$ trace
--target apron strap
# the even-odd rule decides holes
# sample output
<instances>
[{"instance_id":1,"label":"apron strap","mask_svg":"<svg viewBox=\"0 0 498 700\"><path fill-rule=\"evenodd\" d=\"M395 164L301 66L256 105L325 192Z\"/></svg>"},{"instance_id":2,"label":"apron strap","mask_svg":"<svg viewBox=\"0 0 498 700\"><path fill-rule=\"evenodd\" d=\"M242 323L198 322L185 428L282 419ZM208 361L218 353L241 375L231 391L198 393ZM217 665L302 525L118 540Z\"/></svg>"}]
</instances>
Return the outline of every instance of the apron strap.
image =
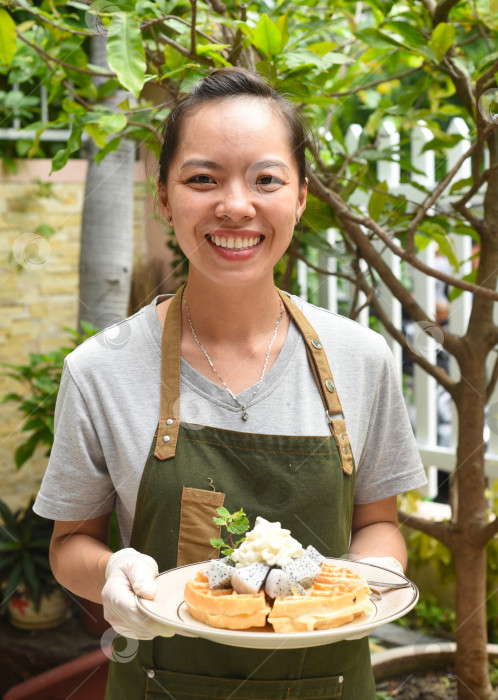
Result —
<instances>
[{"instance_id":1,"label":"apron strap","mask_svg":"<svg viewBox=\"0 0 498 700\"><path fill-rule=\"evenodd\" d=\"M185 283L175 294L170 303L164 325L161 344L161 403L157 437L155 451L155 456L161 461L175 456L176 447L180 422L180 358L181 324L182 315L181 307Z\"/></svg>"},{"instance_id":2,"label":"apron strap","mask_svg":"<svg viewBox=\"0 0 498 700\"><path fill-rule=\"evenodd\" d=\"M164 324L161 345L161 404L157 438L154 455L160 460L165 460L175 456L180 420L180 371L181 307L185 283L176 293L171 301ZM282 302L297 325L304 339L308 357L325 409L330 430L334 438L340 457L342 470L349 475L353 472L354 465L352 452L341 405L327 358L317 334L305 316L286 294L277 289Z\"/></svg>"},{"instance_id":3,"label":"apron strap","mask_svg":"<svg viewBox=\"0 0 498 700\"><path fill-rule=\"evenodd\" d=\"M277 290L281 299L300 331L305 342L308 357L324 406L330 430L335 440L340 457L342 470L348 475L352 473L354 465L352 452L342 408L325 351L313 327L301 311L287 295L279 290Z\"/></svg>"}]
</instances>

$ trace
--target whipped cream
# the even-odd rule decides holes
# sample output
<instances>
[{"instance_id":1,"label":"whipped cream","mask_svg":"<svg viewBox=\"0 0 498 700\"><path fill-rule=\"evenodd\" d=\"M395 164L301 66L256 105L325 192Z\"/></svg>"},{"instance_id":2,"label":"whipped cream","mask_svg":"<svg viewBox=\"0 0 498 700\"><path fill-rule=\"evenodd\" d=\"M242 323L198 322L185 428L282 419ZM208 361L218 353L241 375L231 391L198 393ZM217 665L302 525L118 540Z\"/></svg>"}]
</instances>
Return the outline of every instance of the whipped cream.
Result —
<instances>
[{"instance_id":1,"label":"whipped cream","mask_svg":"<svg viewBox=\"0 0 498 700\"><path fill-rule=\"evenodd\" d=\"M245 541L229 556L238 568L256 563L263 563L268 565L281 567L290 564L293 559L303 556L304 551L300 543L290 535L290 530L282 528L280 522L270 522L261 517L257 517L254 529L247 533Z\"/></svg>"}]
</instances>

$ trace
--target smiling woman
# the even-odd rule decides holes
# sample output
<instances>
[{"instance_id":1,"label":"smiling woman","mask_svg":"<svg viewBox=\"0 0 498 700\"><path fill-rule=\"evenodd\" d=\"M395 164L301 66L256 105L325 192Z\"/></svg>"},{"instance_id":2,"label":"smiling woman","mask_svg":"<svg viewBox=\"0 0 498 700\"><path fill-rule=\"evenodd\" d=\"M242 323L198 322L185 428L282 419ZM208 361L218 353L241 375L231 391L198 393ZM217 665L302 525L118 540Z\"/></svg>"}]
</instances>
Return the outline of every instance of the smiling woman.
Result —
<instances>
[{"instance_id":1,"label":"smiling woman","mask_svg":"<svg viewBox=\"0 0 498 700\"><path fill-rule=\"evenodd\" d=\"M375 692L367 638L300 649L240 649L180 635L151 619L137 606L135 596L154 599L157 572L215 557L209 541L219 536L217 508L235 512L242 507L254 523L256 516L281 523L305 546L312 545L326 556L366 559L400 571L406 562L405 544L397 528L396 493L421 486L425 480L391 356L381 335L274 288L273 268L286 249L306 205L306 150L309 140L295 108L255 74L235 67L213 71L171 112L165 126L158 184L160 206L189 262L188 282L172 297L160 297L128 320L127 342L113 353L96 336L68 356L58 400L55 438L49 465L36 505L38 513L56 520L50 556L58 580L80 596L103 602L106 619L120 635L142 640L127 663L111 663L106 700L178 697L188 699L312 697L373 700ZM108 520L115 502L123 548L112 555L107 545Z\"/></svg>"}]
</instances>

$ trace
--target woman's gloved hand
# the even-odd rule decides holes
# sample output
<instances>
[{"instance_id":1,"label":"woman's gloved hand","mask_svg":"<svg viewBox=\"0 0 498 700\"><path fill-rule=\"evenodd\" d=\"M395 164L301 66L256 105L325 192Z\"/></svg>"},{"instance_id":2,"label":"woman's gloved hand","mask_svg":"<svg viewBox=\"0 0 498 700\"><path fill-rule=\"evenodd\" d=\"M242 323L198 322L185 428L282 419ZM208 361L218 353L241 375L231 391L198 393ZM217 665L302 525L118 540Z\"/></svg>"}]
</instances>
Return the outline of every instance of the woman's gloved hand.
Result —
<instances>
[{"instance_id":1,"label":"woman's gloved hand","mask_svg":"<svg viewBox=\"0 0 498 700\"><path fill-rule=\"evenodd\" d=\"M388 569L396 573L403 574L404 572L402 564L394 557L386 556L388 557L368 557L355 560L361 563L375 565L383 568Z\"/></svg>"},{"instance_id":2,"label":"woman's gloved hand","mask_svg":"<svg viewBox=\"0 0 498 700\"><path fill-rule=\"evenodd\" d=\"M389 557L367 557L354 560L360 563L375 565L387 569L396 573L403 574L403 566L396 558L387 556ZM371 629L367 632L363 632L356 635L352 635L348 637L348 641L353 641L361 639L374 633L375 629Z\"/></svg>"},{"instance_id":3,"label":"woman's gloved hand","mask_svg":"<svg viewBox=\"0 0 498 700\"><path fill-rule=\"evenodd\" d=\"M157 636L172 636L176 633L173 627L169 628L149 617L138 608L135 598L135 594L148 599L153 599L156 592L156 583L155 578L158 574L158 567L156 562L152 557L140 553L132 548L125 548L113 554L109 560L105 573L106 583L102 591L102 598L105 618L119 634L127 637L144 640L150 640Z\"/></svg>"}]
</instances>

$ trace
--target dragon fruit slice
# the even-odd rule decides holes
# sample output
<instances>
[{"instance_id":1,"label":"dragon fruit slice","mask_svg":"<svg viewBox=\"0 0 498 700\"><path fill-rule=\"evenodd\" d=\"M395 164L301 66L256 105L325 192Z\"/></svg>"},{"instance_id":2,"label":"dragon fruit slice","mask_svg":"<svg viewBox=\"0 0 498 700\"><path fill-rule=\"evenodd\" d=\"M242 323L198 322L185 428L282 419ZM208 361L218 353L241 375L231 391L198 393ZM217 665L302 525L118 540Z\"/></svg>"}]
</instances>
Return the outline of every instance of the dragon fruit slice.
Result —
<instances>
[{"instance_id":1,"label":"dragon fruit slice","mask_svg":"<svg viewBox=\"0 0 498 700\"><path fill-rule=\"evenodd\" d=\"M223 559L212 559L210 562L205 574L208 578L210 589L222 589L231 587L231 580L236 568L230 563L232 561L227 557Z\"/></svg>"},{"instance_id":2,"label":"dragon fruit slice","mask_svg":"<svg viewBox=\"0 0 498 700\"><path fill-rule=\"evenodd\" d=\"M305 592L303 587L294 579L289 576L283 569L277 568L272 568L268 575L265 584L265 593L271 598L275 598L279 596L288 596L296 594L302 595Z\"/></svg>"},{"instance_id":3,"label":"dragon fruit slice","mask_svg":"<svg viewBox=\"0 0 498 700\"><path fill-rule=\"evenodd\" d=\"M311 558L317 565L321 566L325 560L325 557L317 550L311 545L308 545L305 551L303 556Z\"/></svg>"},{"instance_id":4,"label":"dragon fruit slice","mask_svg":"<svg viewBox=\"0 0 498 700\"><path fill-rule=\"evenodd\" d=\"M234 570L231 580L231 585L236 592L242 594L246 593L251 594L257 594L262 587L269 571L270 567L261 563L257 563L235 569Z\"/></svg>"},{"instance_id":5,"label":"dragon fruit slice","mask_svg":"<svg viewBox=\"0 0 498 700\"><path fill-rule=\"evenodd\" d=\"M321 567L308 556L303 556L294 560L291 564L282 567L282 570L293 580L294 580L304 588L308 588L312 587L321 571Z\"/></svg>"}]
</instances>

